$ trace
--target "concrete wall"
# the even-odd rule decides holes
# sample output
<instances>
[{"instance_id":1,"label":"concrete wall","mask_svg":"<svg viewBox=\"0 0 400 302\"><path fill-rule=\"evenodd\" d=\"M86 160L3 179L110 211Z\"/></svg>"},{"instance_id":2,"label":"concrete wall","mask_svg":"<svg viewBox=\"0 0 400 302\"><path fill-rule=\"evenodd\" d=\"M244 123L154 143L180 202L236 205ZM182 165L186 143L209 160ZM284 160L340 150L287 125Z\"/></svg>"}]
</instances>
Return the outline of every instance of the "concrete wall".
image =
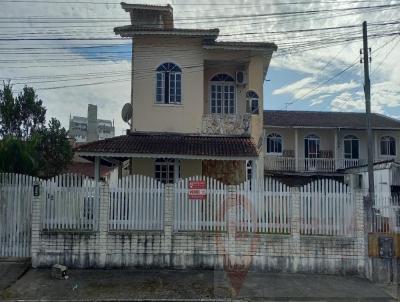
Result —
<instances>
[{"instance_id":1,"label":"concrete wall","mask_svg":"<svg viewBox=\"0 0 400 302\"><path fill-rule=\"evenodd\" d=\"M46 267L59 263L72 267L97 267L101 268L128 267L208 268L213 269L224 269L237 266L244 267L249 264L251 270L282 272L322 273L333 274L365 274L365 256L364 215L361 194L356 194L355 233L350 237L316 236L304 236L300 234L300 194L298 189L292 188L292 197L291 233L287 235L280 235L245 233L237 236L235 223L230 223L236 215L233 205L237 205L235 187L229 186L229 220L227 232L222 233L200 232L173 232L173 221L174 194L172 185L166 185L164 208L164 230L160 232L144 231L132 231L112 232L108 230L109 191L107 185L101 185L100 216L98 231L83 233L65 233L55 232L51 233L42 231L40 225L40 210L42 197L35 197L33 203L32 248L32 267Z\"/></svg>"}]
</instances>

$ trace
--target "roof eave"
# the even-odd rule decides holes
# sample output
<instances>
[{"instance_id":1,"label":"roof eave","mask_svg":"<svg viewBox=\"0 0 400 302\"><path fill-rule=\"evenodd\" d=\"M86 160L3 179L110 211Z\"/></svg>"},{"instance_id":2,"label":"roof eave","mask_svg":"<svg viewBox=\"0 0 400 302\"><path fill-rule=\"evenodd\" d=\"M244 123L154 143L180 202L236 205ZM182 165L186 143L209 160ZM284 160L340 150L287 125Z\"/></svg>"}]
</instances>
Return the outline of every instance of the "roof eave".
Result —
<instances>
[{"instance_id":1,"label":"roof eave","mask_svg":"<svg viewBox=\"0 0 400 302\"><path fill-rule=\"evenodd\" d=\"M139 153L128 153L106 152L100 152L78 151L78 150L74 153L82 157L114 157L119 158L117 157L128 158L166 158L204 160L230 160L228 161L237 160L254 160L258 159L259 155L239 156L228 156L206 155L201 155L179 154L171 154Z\"/></svg>"}]
</instances>

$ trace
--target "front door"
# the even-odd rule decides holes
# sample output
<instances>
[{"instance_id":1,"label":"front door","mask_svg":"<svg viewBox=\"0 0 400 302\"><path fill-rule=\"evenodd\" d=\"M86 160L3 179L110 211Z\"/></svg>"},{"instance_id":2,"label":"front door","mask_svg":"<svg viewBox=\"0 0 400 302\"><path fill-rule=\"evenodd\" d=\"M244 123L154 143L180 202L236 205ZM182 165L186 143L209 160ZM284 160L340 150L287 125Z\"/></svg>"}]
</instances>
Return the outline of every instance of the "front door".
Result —
<instances>
[{"instance_id":1,"label":"front door","mask_svg":"<svg viewBox=\"0 0 400 302\"><path fill-rule=\"evenodd\" d=\"M305 167L307 171L309 170L313 171L317 169L318 160L320 153L320 140L318 136L312 135L308 135L310 136L305 137L304 143L305 149Z\"/></svg>"}]
</instances>

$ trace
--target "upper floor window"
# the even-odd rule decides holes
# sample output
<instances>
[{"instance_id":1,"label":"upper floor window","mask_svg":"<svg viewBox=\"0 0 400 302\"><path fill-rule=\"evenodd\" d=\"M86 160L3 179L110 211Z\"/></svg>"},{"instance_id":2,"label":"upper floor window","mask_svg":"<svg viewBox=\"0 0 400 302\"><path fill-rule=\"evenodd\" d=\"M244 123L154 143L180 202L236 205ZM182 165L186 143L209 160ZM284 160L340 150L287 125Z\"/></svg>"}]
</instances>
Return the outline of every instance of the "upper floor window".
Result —
<instances>
[{"instance_id":1,"label":"upper floor window","mask_svg":"<svg viewBox=\"0 0 400 302\"><path fill-rule=\"evenodd\" d=\"M282 139L281 135L274 133L267 135L267 153L278 154L282 154Z\"/></svg>"},{"instance_id":2,"label":"upper floor window","mask_svg":"<svg viewBox=\"0 0 400 302\"><path fill-rule=\"evenodd\" d=\"M380 141L381 149L381 155L388 156L395 156L396 154L396 143L395 138L394 138L390 136L386 136L381 138L381 143Z\"/></svg>"},{"instance_id":3,"label":"upper floor window","mask_svg":"<svg viewBox=\"0 0 400 302\"><path fill-rule=\"evenodd\" d=\"M247 113L255 114L259 114L259 97L257 93L251 90L246 93L247 105Z\"/></svg>"},{"instance_id":4,"label":"upper floor window","mask_svg":"<svg viewBox=\"0 0 400 302\"><path fill-rule=\"evenodd\" d=\"M344 158L347 159L359 159L359 138L353 135L348 135L344 137Z\"/></svg>"},{"instance_id":5,"label":"upper floor window","mask_svg":"<svg viewBox=\"0 0 400 302\"><path fill-rule=\"evenodd\" d=\"M181 104L181 84L182 72L180 68L176 64L172 63L164 63L157 68L156 73L156 103L161 104Z\"/></svg>"},{"instance_id":6,"label":"upper floor window","mask_svg":"<svg viewBox=\"0 0 400 302\"><path fill-rule=\"evenodd\" d=\"M210 97L211 113L222 114L235 114L236 108L235 104L236 100L235 95L235 84L234 79L230 75L224 74L217 74L211 79L210 84Z\"/></svg>"}]
</instances>

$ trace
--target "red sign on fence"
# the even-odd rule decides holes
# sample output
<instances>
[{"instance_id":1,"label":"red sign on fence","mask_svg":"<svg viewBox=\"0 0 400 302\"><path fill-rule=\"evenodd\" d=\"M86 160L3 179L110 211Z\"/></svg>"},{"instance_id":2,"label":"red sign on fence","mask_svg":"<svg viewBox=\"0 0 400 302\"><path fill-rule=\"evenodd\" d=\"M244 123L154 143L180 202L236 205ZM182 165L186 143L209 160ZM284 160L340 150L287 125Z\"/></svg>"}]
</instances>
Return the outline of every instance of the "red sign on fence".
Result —
<instances>
[{"instance_id":1,"label":"red sign on fence","mask_svg":"<svg viewBox=\"0 0 400 302\"><path fill-rule=\"evenodd\" d=\"M189 181L189 199L204 200L206 199L206 191L207 187L206 185L206 181L201 180L198 180L194 181Z\"/></svg>"}]
</instances>

